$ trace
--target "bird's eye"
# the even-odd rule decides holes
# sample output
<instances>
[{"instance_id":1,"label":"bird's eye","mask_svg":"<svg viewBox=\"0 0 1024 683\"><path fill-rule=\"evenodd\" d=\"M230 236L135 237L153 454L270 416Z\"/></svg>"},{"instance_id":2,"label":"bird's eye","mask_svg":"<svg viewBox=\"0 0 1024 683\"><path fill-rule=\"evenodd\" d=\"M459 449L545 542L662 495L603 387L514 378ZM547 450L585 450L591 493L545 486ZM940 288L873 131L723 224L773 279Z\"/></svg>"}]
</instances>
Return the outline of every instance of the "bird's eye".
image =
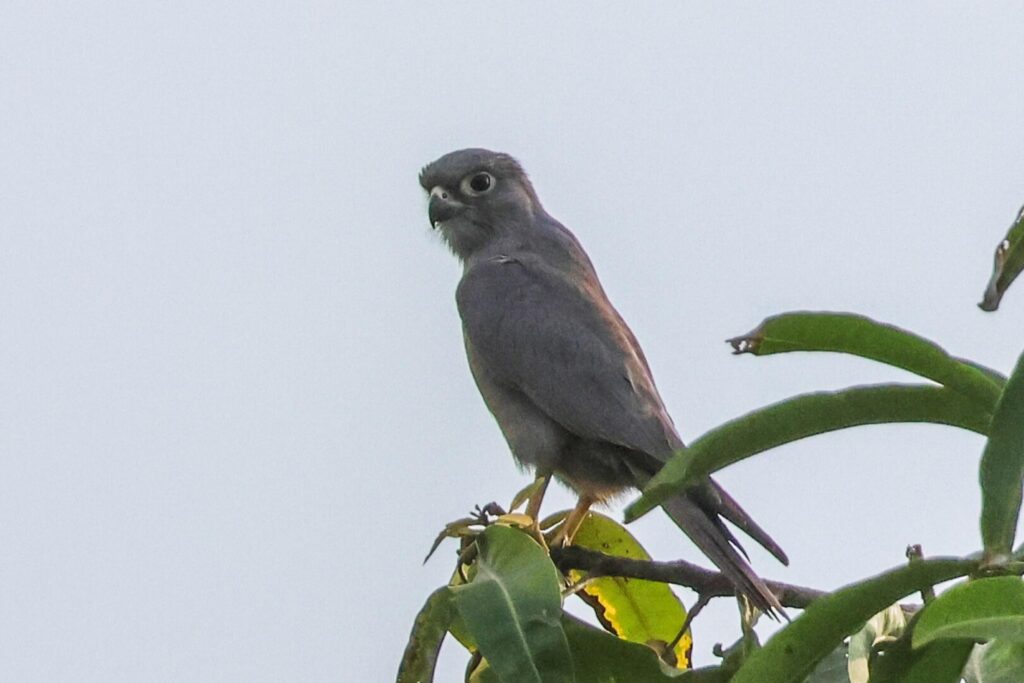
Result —
<instances>
[{"instance_id":1,"label":"bird's eye","mask_svg":"<svg viewBox=\"0 0 1024 683\"><path fill-rule=\"evenodd\" d=\"M495 178L489 173L481 172L466 177L462 182L462 190L467 194L473 196L484 194L492 189L495 183Z\"/></svg>"}]
</instances>

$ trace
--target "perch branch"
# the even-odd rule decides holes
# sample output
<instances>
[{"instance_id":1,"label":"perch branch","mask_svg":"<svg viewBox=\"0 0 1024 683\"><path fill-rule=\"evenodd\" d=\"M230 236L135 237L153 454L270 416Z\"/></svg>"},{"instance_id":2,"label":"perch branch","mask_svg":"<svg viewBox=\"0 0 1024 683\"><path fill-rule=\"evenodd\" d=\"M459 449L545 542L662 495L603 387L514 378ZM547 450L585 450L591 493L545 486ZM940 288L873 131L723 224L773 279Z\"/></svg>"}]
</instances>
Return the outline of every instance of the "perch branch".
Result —
<instances>
[{"instance_id":1,"label":"perch branch","mask_svg":"<svg viewBox=\"0 0 1024 683\"><path fill-rule=\"evenodd\" d=\"M701 596L719 597L736 595L732 584L724 575L681 560L667 562L642 560L613 556L576 546L561 547L551 547L550 552L552 561L563 572L573 569L589 572L591 576L621 577L643 579L684 586L693 590ZM821 596L826 595L826 591L774 581L765 581L768 587L785 607L802 609Z\"/></svg>"}]
</instances>

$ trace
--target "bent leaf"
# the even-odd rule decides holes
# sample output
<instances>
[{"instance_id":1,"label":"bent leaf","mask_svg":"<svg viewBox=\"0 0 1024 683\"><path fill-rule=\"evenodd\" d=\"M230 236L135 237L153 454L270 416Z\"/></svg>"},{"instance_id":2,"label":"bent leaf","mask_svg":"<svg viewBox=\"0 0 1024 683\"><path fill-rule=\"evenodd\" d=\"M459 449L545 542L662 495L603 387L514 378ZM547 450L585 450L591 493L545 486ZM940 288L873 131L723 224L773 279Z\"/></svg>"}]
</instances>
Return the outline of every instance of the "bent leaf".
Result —
<instances>
[{"instance_id":1,"label":"bent leaf","mask_svg":"<svg viewBox=\"0 0 1024 683\"><path fill-rule=\"evenodd\" d=\"M977 562L957 559L925 559L838 590L811 603L799 617L772 637L763 647L752 653L733 679L732 683L758 683L764 681L802 681L815 667L819 661L830 653L847 637L859 629L866 620L892 603L921 588L968 574L977 567Z\"/></svg>"},{"instance_id":2,"label":"bent leaf","mask_svg":"<svg viewBox=\"0 0 1024 683\"><path fill-rule=\"evenodd\" d=\"M597 617L606 628L625 640L650 646L661 652L675 638L686 618L686 609L666 583L623 577L602 577L590 581L578 595L593 608ZM574 539L574 545L616 556L650 561L650 556L630 532L617 522L603 515L591 512L580 526ZM688 631L673 648L673 658L678 668L688 668L693 640ZM579 581L584 575L574 569L570 574L571 581Z\"/></svg>"},{"instance_id":3,"label":"bent leaf","mask_svg":"<svg viewBox=\"0 0 1024 683\"><path fill-rule=\"evenodd\" d=\"M982 302L978 304L981 309L988 312L997 310L1004 294L1011 284L1024 268L1024 207L1022 207L1006 236L996 248L992 274L984 293Z\"/></svg>"},{"instance_id":4,"label":"bent leaf","mask_svg":"<svg viewBox=\"0 0 1024 683\"><path fill-rule=\"evenodd\" d=\"M397 683L419 683L432 680L438 654L443 640L449 627L453 611L451 601L451 594L448 587L444 586L432 593L415 619L412 631L398 671Z\"/></svg>"},{"instance_id":5,"label":"bent leaf","mask_svg":"<svg viewBox=\"0 0 1024 683\"><path fill-rule=\"evenodd\" d=\"M1011 554L1020 512L1024 482L1024 354L1022 354L1007 384L993 417L989 436L981 460L979 477L982 490L982 507L981 524L982 538L987 558L994 561Z\"/></svg>"},{"instance_id":6,"label":"bent leaf","mask_svg":"<svg viewBox=\"0 0 1024 683\"><path fill-rule=\"evenodd\" d=\"M914 628L912 644L915 649L940 639L953 639L990 640L996 638L1009 642L1024 642L1024 582L1016 575L979 579L952 587L927 605L922 612Z\"/></svg>"},{"instance_id":7,"label":"bent leaf","mask_svg":"<svg viewBox=\"0 0 1024 683\"><path fill-rule=\"evenodd\" d=\"M849 639L847 669L849 683L868 683L870 676L869 666L873 650L877 643L895 640L903 634L907 624L905 615L899 604L894 604L870 618L862 628Z\"/></svg>"},{"instance_id":8,"label":"bent leaf","mask_svg":"<svg viewBox=\"0 0 1024 683\"><path fill-rule=\"evenodd\" d=\"M778 446L822 433L863 425L887 423L924 422L955 426L982 434L987 433L990 415L973 401L947 388L924 385L885 384L850 388L834 392L819 392L797 396L751 412L709 431L674 456L650 481L639 498L626 508L625 517L627 521L635 520L662 502L716 471L751 456Z\"/></svg>"},{"instance_id":9,"label":"bent leaf","mask_svg":"<svg viewBox=\"0 0 1024 683\"><path fill-rule=\"evenodd\" d=\"M525 533L498 524L487 528L477 539L479 554L475 564L476 571L470 583L450 588L459 614L489 665L501 680L543 683L554 682L567 683L575 680L571 655L561 621L562 614L559 575L544 550Z\"/></svg>"},{"instance_id":10,"label":"bent leaf","mask_svg":"<svg viewBox=\"0 0 1024 683\"><path fill-rule=\"evenodd\" d=\"M903 329L855 314L823 312L793 312L767 318L751 333L728 340L737 354L748 353L760 356L797 351L826 351L850 354L898 367L938 383L974 399L991 411L998 399L1001 387L991 376L973 365L956 359L935 343Z\"/></svg>"}]
</instances>

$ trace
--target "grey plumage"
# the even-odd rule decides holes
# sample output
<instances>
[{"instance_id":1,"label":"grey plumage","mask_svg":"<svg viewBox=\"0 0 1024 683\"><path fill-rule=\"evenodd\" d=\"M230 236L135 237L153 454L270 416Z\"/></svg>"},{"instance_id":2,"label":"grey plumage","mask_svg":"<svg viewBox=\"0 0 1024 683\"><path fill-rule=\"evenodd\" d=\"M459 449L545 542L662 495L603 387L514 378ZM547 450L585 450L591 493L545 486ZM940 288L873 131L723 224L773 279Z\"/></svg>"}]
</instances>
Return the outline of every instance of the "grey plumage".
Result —
<instances>
[{"instance_id":1,"label":"grey plumage","mask_svg":"<svg viewBox=\"0 0 1024 683\"><path fill-rule=\"evenodd\" d=\"M519 463L550 472L581 494L601 501L629 489L642 487L674 452L684 447L654 383L648 363L635 337L608 299L588 257L572 233L545 212L522 167L512 157L482 149L465 149L447 154L423 169L419 182L430 195L429 219L465 266L456 295L470 367L480 391ZM741 556L746 555L722 518L737 526L784 563L789 563L780 547L711 479L662 506L675 522L754 604L770 613L782 607Z\"/></svg>"}]
</instances>

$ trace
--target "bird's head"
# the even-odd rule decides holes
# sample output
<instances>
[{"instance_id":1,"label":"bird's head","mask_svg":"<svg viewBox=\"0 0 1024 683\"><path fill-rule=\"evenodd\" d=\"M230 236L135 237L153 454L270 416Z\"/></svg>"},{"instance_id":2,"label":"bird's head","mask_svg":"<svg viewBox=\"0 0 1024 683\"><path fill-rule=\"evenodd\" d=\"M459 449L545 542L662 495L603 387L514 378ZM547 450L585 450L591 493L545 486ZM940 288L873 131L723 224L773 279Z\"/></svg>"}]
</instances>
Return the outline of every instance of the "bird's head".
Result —
<instances>
[{"instance_id":1,"label":"bird's head","mask_svg":"<svg viewBox=\"0 0 1024 683\"><path fill-rule=\"evenodd\" d=\"M428 214L431 225L440 232L455 254L463 261L495 239L514 234L531 226L537 213L543 210L527 177L519 163L509 155L482 149L465 149L449 153L424 167L420 174L420 184L428 194L429 202Z\"/></svg>"}]
</instances>

